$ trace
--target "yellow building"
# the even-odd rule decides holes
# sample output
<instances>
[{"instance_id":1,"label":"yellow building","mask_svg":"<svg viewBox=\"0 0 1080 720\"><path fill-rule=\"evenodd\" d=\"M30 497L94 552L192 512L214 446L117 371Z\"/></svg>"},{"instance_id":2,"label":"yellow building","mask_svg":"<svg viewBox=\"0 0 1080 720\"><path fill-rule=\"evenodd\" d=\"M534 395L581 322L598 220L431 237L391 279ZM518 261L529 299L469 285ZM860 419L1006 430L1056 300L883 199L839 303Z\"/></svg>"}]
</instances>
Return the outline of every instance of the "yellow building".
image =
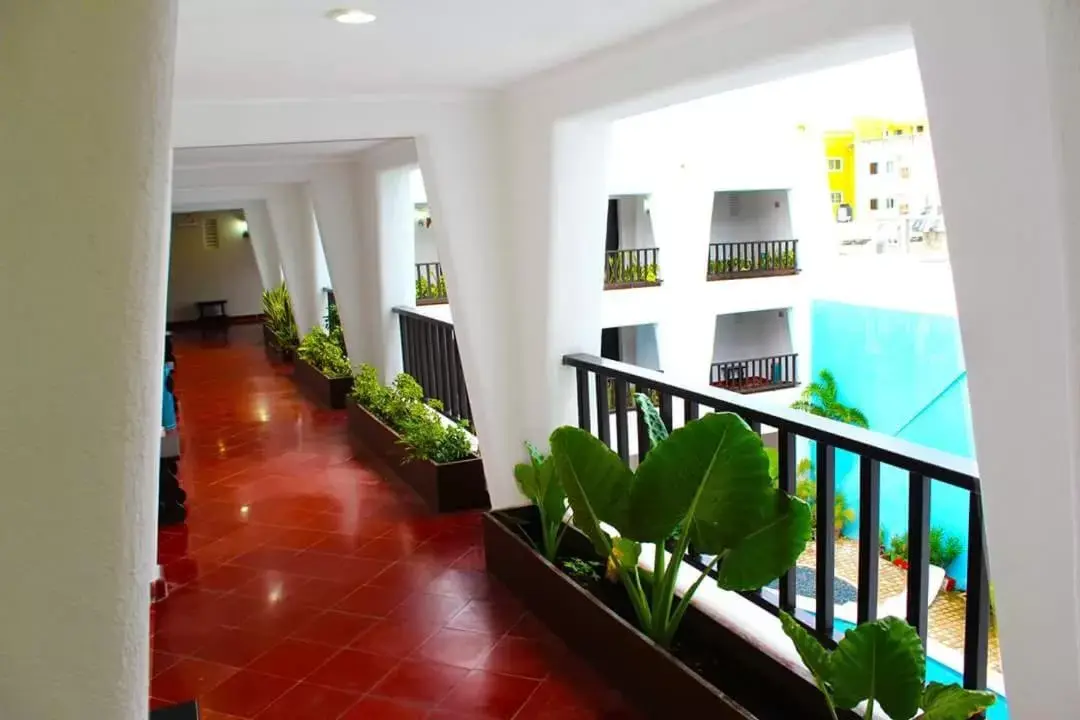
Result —
<instances>
[{"instance_id":1,"label":"yellow building","mask_svg":"<svg viewBox=\"0 0 1080 720\"><path fill-rule=\"evenodd\" d=\"M833 217L838 220L841 206L847 206L853 213L856 206L855 159L855 149L856 133L852 131L828 131L824 137L829 190L831 195Z\"/></svg>"}]
</instances>

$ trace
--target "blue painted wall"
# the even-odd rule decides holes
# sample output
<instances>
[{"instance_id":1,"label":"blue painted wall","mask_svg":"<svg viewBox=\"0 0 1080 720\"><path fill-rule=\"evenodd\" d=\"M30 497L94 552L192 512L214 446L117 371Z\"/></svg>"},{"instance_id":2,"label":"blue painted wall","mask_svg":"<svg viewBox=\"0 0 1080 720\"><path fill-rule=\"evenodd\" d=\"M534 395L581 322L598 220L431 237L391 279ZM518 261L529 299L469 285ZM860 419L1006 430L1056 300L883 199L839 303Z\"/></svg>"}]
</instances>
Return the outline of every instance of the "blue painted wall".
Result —
<instances>
[{"instance_id":1,"label":"blue painted wall","mask_svg":"<svg viewBox=\"0 0 1080 720\"><path fill-rule=\"evenodd\" d=\"M812 303L812 361L814 377L822 368L834 372L842 402L862 409L873 430L961 456L974 457L966 376L956 318L821 301ZM934 481L931 491L931 524L961 538L966 546L968 518L968 493ZM881 466L881 520L888 536L907 531L907 475L895 468ZM837 490L844 493L850 506L858 507L859 485L857 461L847 453L837 453ZM966 578L966 553L948 571L963 588ZM845 535L857 536L857 524L846 526ZM806 452L813 452L807 443Z\"/></svg>"}]
</instances>

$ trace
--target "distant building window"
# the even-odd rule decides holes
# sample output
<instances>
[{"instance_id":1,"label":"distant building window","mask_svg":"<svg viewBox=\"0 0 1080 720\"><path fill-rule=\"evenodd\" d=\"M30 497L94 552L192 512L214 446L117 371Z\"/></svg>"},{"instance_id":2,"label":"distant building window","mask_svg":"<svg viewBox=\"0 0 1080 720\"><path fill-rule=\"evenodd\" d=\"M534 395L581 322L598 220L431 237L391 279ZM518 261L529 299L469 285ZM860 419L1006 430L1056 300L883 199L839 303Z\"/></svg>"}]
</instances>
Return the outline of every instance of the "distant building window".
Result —
<instances>
[{"instance_id":1,"label":"distant building window","mask_svg":"<svg viewBox=\"0 0 1080 720\"><path fill-rule=\"evenodd\" d=\"M833 204L838 205L843 203L843 194L840 192L832 192L830 195L832 205Z\"/></svg>"},{"instance_id":2,"label":"distant building window","mask_svg":"<svg viewBox=\"0 0 1080 720\"><path fill-rule=\"evenodd\" d=\"M903 129L895 129L893 134L896 136L902 136L904 133Z\"/></svg>"},{"instance_id":3,"label":"distant building window","mask_svg":"<svg viewBox=\"0 0 1080 720\"><path fill-rule=\"evenodd\" d=\"M870 210L878 210L879 206L879 202L877 198L871 198L869 202L869 206Z\"/></svg>"},{"instance_id":4,"label":"distant building window","mask_svg":"<svg viewBox=\"0 0 1080 720\"><path fill-rule=\"evenodd\" d=\"M886 173L890 174L894 172L895 168L895 165L894 161L887 161L886 166Z\"/></svg>"},{"instance_id":5,"label":"distant building window","mask_svg":"<svg viewBox=\"0 0 1080 720\"><path fill-rule=\"evenodd\" d=\"M906 167L902 167L900 170L900 175L902 179L910 179L910 168Z\"/></svg>"},{"instance_id":6,"label":"distant building window","mask_svg":"<svg viewBox=\"0 0 1080 720\"><path fill-rule=\"evenodd\" d=\"M895 199L893 198L890 198L886 199L886 207L887 209L891 209L895 208Z\"/></svg>"},{"instance_id":7,"label":"distant building window","mask_svg":"<svg viewBox=\"0 0 1080 720\"><path fill-rule=\"evenodd\" d=\"M916 132L919 133L924 133L925 131L925 126L923 125L917 125L916 128Z\"/></svg>"},{"instance_id":8,"label":"distant building window","mask_svg":"<svg viewBox=\"0 0 1080 720\"><path fill-rule=\"evenodd\" d=\"M828 168L829 172L838 172L842 171L843 167L843 162L841 158L828 158Z\"/></svg>"},{"instance_id":9,"label":"distant building window","mask_svg":"<svg viewBox=\"0 0 1080 720\"><path fill-rule=\"evenodd\" d=\"M871 162L869 165L869 173L872 175L878 175L879 165L877 162Z\"/></svg>"}]
</instances>

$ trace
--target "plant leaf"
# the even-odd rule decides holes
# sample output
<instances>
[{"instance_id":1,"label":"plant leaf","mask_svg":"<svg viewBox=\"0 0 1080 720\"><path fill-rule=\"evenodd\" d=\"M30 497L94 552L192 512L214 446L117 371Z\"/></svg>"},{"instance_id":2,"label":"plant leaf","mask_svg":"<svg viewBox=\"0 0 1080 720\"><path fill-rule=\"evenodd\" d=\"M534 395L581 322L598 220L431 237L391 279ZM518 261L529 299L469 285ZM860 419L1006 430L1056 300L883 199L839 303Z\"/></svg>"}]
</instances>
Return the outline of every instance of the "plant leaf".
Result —
<instances>
[{"instance_id":1,"label":"plant leaf","mask_svg":"<svg viewBox=\"0 0 1080 720\"><path fill-rule=\"evenodd\" d=\"M603 521L621 530L628 525L630 493L634 474L609 447L589 433L571 426L565 426L555 430L551 435L550 444L557 480L565 491L574 515L574 524L589 537L598 553L603 557L609 557L611 550L611 540L599 524Z\"/></svg>"},{"instance_id":2,"label":"plant leaf","mask_svg":"<svg viewBox=\"0 0 1080 720\"><path fill-rule=\"evenodd\" d=\"M762 519L762 524L731 548L721 562L718 575L718 586L730 590L753 590L764 586L795 565L811 536L811 515L809 505L776 489L772 503L773 512ZM701 529L702 536L707 532L704 525Z\"/></svg>"},{"instance_id":3,"label":"plant leaf","mask_svg":"<svg viewBox=\"0 0 1080 720\"><path fill-rule=\"evenodd\" d=\"M686 520L696 497L697 503L688 524L693 542L705 553L718 554L761 525L761 518L767 514L772 493L767 461L760 438L734 413L711 413L672 432L665 441L651 450L637 470L630 505L630 525L623 534L643 542L663 542L675 527ZM714 525L707 537L699 535L695 526L698 522Z\"/></svg>"},{"instance_id":4,"label":"plant leaf","mask_svg":"<svg viewBox=\"0 0 1080 720\"><path fill-rule=\"evenodd\" d=\"M635 393L634 399L645 423L652 448L656 446L669 437L669 432L662 419L657 408L645 393Z\"/></svg>"},{"instance_id":5,"label":"plant leaf","mask_svg":"<svg viewBox=\"0 0 1080 720\"><path fill-rule=\"evenodd\" d=\"M612 556L617 564L624 569L632 572L636 569L639 561L641 550L641 545L637 542L620 536L613 538L612 547Z\"/></svg>"},{"instance_id":6,"label":"plant leaf","mask_svg":"<svg viewBox=\"0 0 1080 720\"><path fill-rule=\"evenodd\" d=\"M800 657L811 673L821 682L828 682L829 676L829 653L822 644L791 616L781 610L780 615L781 624L785 633L792 641Z\"/></svg>"},{"instance_id":7,"label":"plant leaf","mask_svg":"<svg viewBox=\"0 0 1080 720\"><path fill-rule=\"evenodd\" d=\"M523 495L536 504L540 495L536 467L532 464L521 463L514 466L514 475L517 486L522 495Z\"/></svg>"},{"instance_id":8,"label":"plant leaf","mask_svg":"<svg viewBox=\"0 0 1080 720\"><path fill-rule=\"evenodd\" d=\"M873 697L891 718L912 718L918 710L922 696L925 673L925 656L920 638L913 628L900 618L885 618L872 623L860 625L847 632L832 654L830 664L830 681L834 689L837 703L840 707L851 708L860 701Z\"/></svg>"},{"instance_id":9,"label":"plant leaf","mask_svg":"<svg viewBox=\"0 0 1080 720\"><path fill-rule=\"evenodd\" d=\"M566 512L566 494L556 474L555 461L549 456L537 465L534 459L534 465L537 481L538 498L536 502L540 506L545 521L556 526L560 523Z\"/></svg>"},{"instance_id":10,"label":"plant leaf","mask_svg":"<svg viewBox=\"0 0 1080 720\"><path fill-rule=\"evenodd\" d=\"M922 705L924 712L919 716L919 720L965 720L993 705L997 698L993 692L968 690L954 684L946 685L931 681L923 692Z\"/></svg>"}]
</instances>

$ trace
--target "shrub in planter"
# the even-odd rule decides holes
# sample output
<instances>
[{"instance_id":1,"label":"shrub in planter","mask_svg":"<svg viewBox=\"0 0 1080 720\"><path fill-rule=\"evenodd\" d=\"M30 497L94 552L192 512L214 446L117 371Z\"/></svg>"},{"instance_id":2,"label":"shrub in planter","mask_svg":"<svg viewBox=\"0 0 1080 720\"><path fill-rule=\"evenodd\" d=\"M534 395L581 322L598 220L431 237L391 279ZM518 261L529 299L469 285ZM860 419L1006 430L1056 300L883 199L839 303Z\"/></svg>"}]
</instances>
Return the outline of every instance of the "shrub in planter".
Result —
<instances>
[{"instance_id":1,"label":"shrub in planter","mask_svg":"<svg viewBox=\"0 0 1080 720\"><path fill-rule=\"evenodd\" d=\"M836 708L851 709L866 701L865 718L873 718L876 704L893 720L965 720L993 705L997 697L991 692L966 690L955 684L925 683L926 659L921 639L915 630L900 618L887 618L857 626L846 633L834 651L828 651L808 631L789 615L780 612L781 624L825 698L833 718L837 717Z\"/></svg>"},{"instance_id":2,"label":"shrub in planter","mask_svg":"<svg viewBox=\"0 0 1080 720\"><path fill-rule=\"evenodd\" d=\"M338 378L349 377L352 373L352 369L347 359L339 346L327 333L322 327L315 327L304 337L297 351L298 357L328 378Z\"/></svg>"},{"instance_id":3,"label":"shrub in planter","mask_svg":"<svg viewBox=\"0 0 1080 720\"><path fill-rule=\"evenodd\" d=\"M355 377L352 392L353 399L401 436L398 443L406 449L405 460L426 460L439 464L476 457L467 433L468 423L464 419L453 425L446 425L436 413L443 409L440 402L434 399L425 401L422 388L413 377L401 372L390 385L380 384L376 368L366 364L360 367Z\"/></svg>"},{"instance_id":4,"label":"shrub in planter","mask_svg":"<svg viewBox=\"0 0 1080 720\"><path fill-rule=\"evenodd\" d=\"M749 591L763 587L794 565L811 535L808 505L772 487L762 440L734 413L712 413L668 434L658 418L645 413L646 424L660 439L634 472L605 443L576 427L562 427L551 433L550 444L556 475L568 498L576 525L589 539L625 588L642 631L663 648L669 646L696 590L714 568L720 588ZM690 541L700 553L714 557L680 600L674 593L677 576ZM639 571L638 564L643 542L654 545L654 572ZM672 562L667 561L665 543L673 537ZM605 526L613 527L619 534L610 536Z\"/></svg>"},{"instance_id":5,"label":"shrub in planter","mask_svg":"<svg viewBox=\"0 0 1080 720\"><path fill-rule=\"evenodd\" d=\"M299 345L299 338L290 298L286 285L282 283L278 287L264 291L262 295L262 307L264 318L264 324L276 341L277 346L283 350L294 350Z\"/></svg>"},{"instance_id":6,"label":"shrub in planter","mask_svg":"<svg viewBox=\"0 0 1080 720\"><path fill-rule=\"evenodd\" d=\"M518 464L515 468L514 473L518 488L536 507L539 513L541 534L541 546L537 548L549 562L555 563L560 542L567 526L562 523L566 513L566 494L556 476L554 460L549 456L545 456L530 443L525 443L531 459L528 464Z\"/></svg>"}]
</instances>

